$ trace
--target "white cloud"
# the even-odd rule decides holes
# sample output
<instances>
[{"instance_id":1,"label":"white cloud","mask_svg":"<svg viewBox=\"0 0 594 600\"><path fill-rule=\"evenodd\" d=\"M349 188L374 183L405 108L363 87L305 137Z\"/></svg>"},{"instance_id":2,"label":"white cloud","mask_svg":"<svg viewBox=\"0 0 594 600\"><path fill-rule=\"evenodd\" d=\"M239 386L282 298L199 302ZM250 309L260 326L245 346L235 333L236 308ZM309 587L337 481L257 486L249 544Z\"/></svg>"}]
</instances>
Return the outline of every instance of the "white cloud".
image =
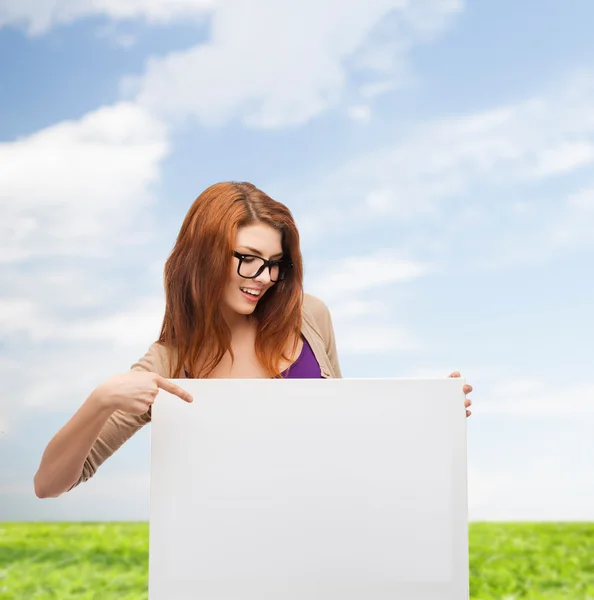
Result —
<instances>
[{"instance_id":1,"label":"white cloud","mask_svg":"<svg viewBox=\"0 0 594 600\"><path fill-rule=\"evenodd\" d=\"M498 449L497 467L487 467L477 464L471 459L468 480L469 520L474 521L480 520L497 521L591 521L594 517L594 510L591 500L594 493L592 478L585 476L589 469L588 462L583 460L571 461L571 453L588 451L583 438L570 445L562 437L549 439L549 444L528 449L524 440L506 438L507 451L503 448ZM563 452L558 449L561 444L564 448Z\"/></svg>"},{"instance_id":2,"label":"white cloud","mask_svg":"<svg viewBox=\"0 0 594 600\"><path fill-rule=\"evenodd\" d=\"M335 329L340 354L357 354L361 355L378 354L393 351L416 350L422 347L420 340L411 332L397 324L392 323L392 316L387 298L376 292L398 284L404 284L424 276L430 271L430 265L402 258L397 250L380 249L370 254L363 254L337 260L325 260L323 269L306 279L305 286L307 291L321 298L330 308Z\"/></svg>"},{"instance_id":3,"label":"white cloud","mask_svg":"<svg viewBox=\"0 0 594 600\"><path fill-rule=\"evenodd\" d=\"M36 306L34 302L20 298L18 299L0 299L0 334L4 337L20 332L24 328L35 330L34 331L38 329L38 319L36 313Z\"/></svg>"},{"instance_id":4,"label":"white cloud","mask_svg":"<svg viewBox=\"0 0 594 600\"><path fill-rule=\"evenodd\" d=\"M364 123L370 122L371 116L371 108L367 105L355 105L348 108L347 113L350 119L354 121L358 121Z\"/></svg>"},{"instance_id":5,"label":"white cloud","mask_svg":"<svg viewBox=\"0 0 594 600\"><path fill-rule=\"evenodd\" d=\"M594 186L579 189L568 196L562 206L562 210L551 223L547 232L547 240L553 249L577 249L587 246L591 246L594 241Z\"/></svg>"},{"instance_id":6,"label":"white cloud","mask_svg":"<svg viewBox=\"0 0 594 600\"><path fill-rule=\"evenodd\" d=\"M594 73L585 72L556 83L554 90L532 99L467 115L439 119L416 127L404 137L395 133L396 143L388 143L374 151L363 153L341 165L305 192L317 205L323 198L327 214L337 214L342 232L347 225L358 228L364 220L376 221L380 218L390 217L398 222L419 218L439 218L450 201L456 201L480 184L482 192L475 200L475 204L480 204L485 191L507 184L534 181L565 174L594 163ZM506 201L502 198L497 207Z\"/></svg>"},{"instance_id":7,"label":"white cloud","mask_svg":"<svg viewBox=\"0 0 594 600\"><path fill-rule=\"evenodd\" d=\"M424 256L448 271L454 248L465 253L464 261L451 266L473 272L505 269L544 261L551 257L593 247L594 216L591 177L585 187L571 190L573 176L580 177L591 172L594 158L594 72L584 71L554 82L539 96L512 104L466 115L438 119L403 130L402 124L393 123L394 134L385 137L395 139L343 162L333 169L326 169L320 177L294 195L303 241L311 246L352 235L373 235L382 241L396 237L400 248L410 256ZM285 196L291 203L296 182L284 182ZM548 180L555 180L555 185L544 186ZM300 200L308 198L308 207Z\"/></svg>"},{"instance_id":8,"label":"white cloud","mask_svg":"<svg viewBox=\"0 0 594 600\"><path fill-rule=\"evenodd\" d=\"M56 256L112 256L122 244L142 242L149 222L143 217L143 210L152 204L151 186L159 178L159 164L169 151L165 126L135 104L122 103L91 112L78 121L65 121L19 140L0 144L0 162L3 166L0 176L0 257L0 261L10 263L36 258L50 258Z\"/></svg>"},{"instance_id":9,"label":"white cloud","mask_svg":"<svg viewBox=\"0 0 594 600\"><path fill-rule=\"evenodd\" d=\"M362 98L368 99L372 99L376 97L391 91L396 88L396 83L387 79L386 81L381 81L365 84L360 87L359 92Z\"/></svg>"},{"instance_id":10,"label":"white cloud","mask_svg":"<svg viewBox=\"0 0 594 600\"><path fill-rule=\"evenodd\" d=\"M20 359L18 367L12 369L0 368L5 385L5 392L0 399L0 413L12 425L25 418L30 411L58 412L73 413L99 384L116 374L126 372L145 352L158 335L160 324L160 315L145 315L145 329L123 321L119 330L112 328L100 332L97 328L101 319L89 319L90 330L87 335L81 321L80 326L70 327L68 321L53 321L55 335L42 340L27 340L24 353L16 354ZM105 317L104 321L109 325L118 322L118 318ZM63 331L59 330L58 325L63 326ZM30 376L33 369L35 376ZM18 403L13 402L18 397Z\"/></svg>"},{"instance_id":11,"label":"white cloud","mask_svg":"<svg viewBox=\"0 0 594 600\"><path fill-rule=\"evenodd\" d=\"M410 372L410 377L427 378L437 378L447 376L455 370L459 371L462 377L466 379L469 384L476 388L479 381L479 392L482 396L481 388L487 387L492 385L494 381L501 377L501 371L495 367L480 365L443 365L424 366L412 369Z\"/></svg>"},{"instance_id":12,"label":"white cloud","mask_svg":"<svg viewBox=\"0 0 594 600\"><path fill-rule=\"evenodd\" d=\"M356 299L343 301L337 300L332 309L332 317L333 321L348 321L359 318L368 316L372 316L376 314L381 314L386 310L383 301L373 300L366 300Z\"/></svg>"},{"instance_id":13,"label":"white cloud","mask_svg":"<svg viewBox=\"0 0 594 600\"><path fill-rule=\"evenodd\" d=\"M594 164L594 143L582 140L577 142L566 141L559 144L558 146L550 148L545 148L536 158L537 162L531 173L532 177L537 178L541 178L564 173L569 172L589 164Z\"/></svg>"},{"instance_id":14,"label":"white cloud","mask_svg":"<svg viewBox=\"0 0 594 600\"><path fill-rule=\"evenodd\" d=\"M90 340L80 340L76 343L63 346L54 345L51 354L40 352L38 348L31 348L28 353L28 362L37 364L35 378L28 377L27 369L22 369L14 380L20 402L17 410L12 410L15 421L22 418L30 411L58 412L71 414L79 408L97 386L118 373L125 373L136 360L142 356L154 339L147 335L148 342L143 345L127 346L121 344Z\"/></svg>"},{"instance_id":15,"label":"white cloud","mask_svg":"<svg viewBox=\"0 0 594 600\"><path fill-rule=\"evenodd\" d=\"M40 408L47 411L75 411L97 385L114 374L127 371L158 337L165 306L161 298L138 298L128 289L128 300L123 308L113 303L96 308L84 316L72 316L70 308L61 306L60 298L50 294L36 302L21 301L21 310L15 302L0 304L0 334L7 342L6 347L25 348L25 355L16 350L16 359L0 361L0 373L7 387L0 401L0 417L15 423L25 415L24 411ZM104 285L113 288L114 284L108 280ZM35 377L28 376L32 367L35 371ZM16 405L12 400L18 397L19 401ZM133 304L133 308L124 308Z\"/></svg>"},{"instance_id":16,"label":"white cloud","mask_svg":"<svg viewBox=\"0 0 594 600\"><path fill-rule=\"evenodd\" d=\"M493 385L486 394L481 394L480 407L476 409L482 413L496 415L507 415L519 417L563 417L572 414L594 416L594 383L571 384L565 387L555 388L539 380L512 380L506 382Z\"/></svg>"},{"instance_id":17,"label":"white cloud","mask_svg":"<svg viewBox=\"0 0 594 600\"><path fill-rule=\"evenodd\" d=\"M64 317L61 313L64 308L72 308L61 302L59 297L46 297L45 301L37 303L26 299L0 300L0 335L7 337L19 335L31 342L68 342L77 341L90 343L103 342L116 346L128 346L137 347L152 343L158 335L164 311L164 303L153 298L145 299L136 297L133 309L115 311L103 316L97 313L80 317Z\"/></svg>"},{"instance_id":18,"label":"white cloud","mask_svg":"<svg viewBox=\"0 0 594 600\"><path fill-rule=\"evenodd\" d=\"M279 3L275 0L104 0L57 0L51 4L38 0L8 0L0 10L0 25L24 26L31 35L39 35L58 25L72 23L78 19L101 15L111 20L99 29L99 34L125 45L134 44L134 38L114 31L114 24L121 20L140 19L162 23L208 18L211 28L208 40L190 49L150 60L143 75L130 77L122 81L122 90L155 113L176 121L192 115L206 125L219 125L238 118L247 127L272 128L303 124L327 109L339 105L348 88L350 71L366 71L368 81L359 87L362 103L346 110L357 120L368 121L370 108L364 105L373 97L402 85L409 80L408 56L413 45L427 42L444 30L463 7L463 0L417 0L413 3L403 0L304 0L298 3Z\"/></svg>"},{"instance_id":19,"label":"white cloud","mask_svg":"<svg viewBox=\"0 0 594 600\"><path fill-rule=\"evenodd\" d=\"M380 84L386 85L386 65L404 61L411 46L436 34L461 8L461 3L450 0L418 0L414 4L401 0L306 0L296 3L280 3L275 0L227 0L214 12L210 40L205 44L150 61L144 75L126 80L124 87L129 94L137 94L138 102L174 121L191 115L206 125L220 125L237 118L247 127L271 128L301 125L329 108L339 104L347 84L349 67L381 72ZM382 63L357 65L357 53L368 52L371 47ZM383 45L375 28L385 22L388 29L383 36L398 42Z\"/></svg>"},{"instance_id":20,"label":"white cloud","mask_svg":"<svg viewBox=\"0 0 594 600\"><path fill-rule=\"evenodd\" d=\"M136 297L133 309L126 310L108 315L104 317L96 317L75 323L67 330L63 334L66 339L72 340L105 342L117 346L137 348L149 345L158 338L165 307L164 301L154 298L144 299Z\"/></svg>"},{"instance_id":21,"label":"white cloud","mask_svg":"<svg viewBox=\"0 0 594 600\"><path fill-rule=\"evenodd\" d=\"M159 280L154 277L154 286L143 278L145 267L148 274L158 255L153 236L154 200L151 187L159 180L161 163L169 151L168 129L141 107L127 102L95 110L78 120L61 122L27 137L0 145L0 226L1 230L0 254L3 265L0 281L4 293L0 303L0 331L8 358L0 362L0 373L7 388L0 403L0 414L13 425L25 417L27 411L41 406L48 410L75 410L99 382L114 373L127 370L157 336L160 325L159 300L142 301L138 296L153 294ZM133 304L136 310L125 312Z\"/></svg>"},{"instance_id":22,"label":"white cloud","mask_svg":"<svg viewBox=\"0 0 594 600\"><path fill-rule=\"evenodd\" d=\"M589 213L594 213L594 186L588 188L584 188L570 195L567 200L568 206L573 210L582 214Z\"/></svg>"},{"instance_id":23,"label":"white cloud","mask_svg":"<svg viewBox=\"0 0 594 600\"><path fill-rule=\"evenodd\" d=\"M352 354L361 355L384 355L389 352L407 352L421 350L424 344L411 332L402 327L392 325L356 324L348 325L339 325L335 326L338 349L340 355Z\"/></svg>"},{"instance_id":24,"label":"white cloud","mask_svg":"<svg viewBox=\"0 0 594 600\"><path fill-rule=\"evenodd\" d=\"M307 282L308 291L330 302L337 300L344 302L348 296L348 301L353 301L353 295L392 284L407 282L426 275L431 267L427 264L403 258L398 251L389 249L380 249L370 254L363 254L338 260L324 260L323 271L314 274Z\"/></svg>"},{"instance_id":25,"label":"white cloud","mask_svg":"<svg viewBox=\"0 0 594 600\"><path fill-rule=\"evenodd\" d=\"M46 0L4 0L0 6L0 28L7 25L25 28L29 35L34 36L44 34L53 27L70 24L80 19L97 16L104 16L114 20L144 19L150 22L163 23L190 18L199 18L204 16L215 7L215 0L75 0L54 0L50 2Z\"/></svg>"}]
</instances>

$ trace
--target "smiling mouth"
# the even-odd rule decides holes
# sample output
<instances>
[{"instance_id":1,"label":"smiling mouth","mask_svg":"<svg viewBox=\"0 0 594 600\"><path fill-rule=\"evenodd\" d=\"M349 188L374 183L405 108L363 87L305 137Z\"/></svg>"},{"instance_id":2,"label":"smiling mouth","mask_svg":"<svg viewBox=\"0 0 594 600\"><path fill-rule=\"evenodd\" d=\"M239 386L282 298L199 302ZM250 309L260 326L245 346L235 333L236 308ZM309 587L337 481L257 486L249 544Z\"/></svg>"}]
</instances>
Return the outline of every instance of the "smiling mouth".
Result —
<instances>
[{"instance_id":1,"label":"smiling mouth","mask_svg":"<svg viewBox=\"0 0 594 600\"><path fill-rule=\"evenodd\" d=\"M247 296L251 299L258 299L262 294L263 290L261 289L256 290L256 289L241 287L240 290L243 294Z\"/></svg>"}]
</instances>

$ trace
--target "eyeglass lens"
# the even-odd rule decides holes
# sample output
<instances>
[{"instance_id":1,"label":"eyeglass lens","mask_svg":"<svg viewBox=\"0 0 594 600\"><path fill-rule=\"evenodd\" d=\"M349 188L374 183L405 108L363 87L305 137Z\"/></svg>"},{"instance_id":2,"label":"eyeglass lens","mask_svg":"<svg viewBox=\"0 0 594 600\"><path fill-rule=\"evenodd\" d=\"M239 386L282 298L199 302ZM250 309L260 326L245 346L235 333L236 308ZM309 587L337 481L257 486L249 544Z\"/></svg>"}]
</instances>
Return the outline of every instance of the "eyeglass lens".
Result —
<instances>
[{"instance_id":1,"label":"eyeglass lens","mask_svg":"<svg viewBox=\"0 0 594 600\"><path fill-rule=\"evenodd\" d=\"M261 258L251 257L246 257L240 262L239 273L242 277L253 278L259 275L262 271L265 263ZM277 281L281 274L279 265L274 265L270 267L270 275L271 281Z\"/></svg>"}]
</instances>

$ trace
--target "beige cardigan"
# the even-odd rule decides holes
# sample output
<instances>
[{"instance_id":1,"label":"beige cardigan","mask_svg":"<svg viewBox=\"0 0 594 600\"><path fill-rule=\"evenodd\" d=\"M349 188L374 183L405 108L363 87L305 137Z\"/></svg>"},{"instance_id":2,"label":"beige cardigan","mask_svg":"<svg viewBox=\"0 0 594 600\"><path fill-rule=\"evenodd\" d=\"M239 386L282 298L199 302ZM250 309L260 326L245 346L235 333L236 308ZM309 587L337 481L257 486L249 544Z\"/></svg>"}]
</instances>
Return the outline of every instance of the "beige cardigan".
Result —
<instances>
[{"instance_id":1,"label":"beige cardigan","mask_svg":"<svg viewBox=\"0 0 594 600\"><path fill-rule=\"evenodd\" d=\"M330 313L326 305L319 298L305 293L302 311L302 334L309 343L321 369L322 378L342 378L338 359L333 326ZM117 411L111 415L103 427L99 436L93 445L85 462L79 478L70 489L90 479L104 462L138 431L151 420L150 410L139 416ZM171 369L165 348L155 341L149 348L146 354L131 366L131 370L143 370L156 373L166 378L171 378Z\"/></svg>"}]
</instances>

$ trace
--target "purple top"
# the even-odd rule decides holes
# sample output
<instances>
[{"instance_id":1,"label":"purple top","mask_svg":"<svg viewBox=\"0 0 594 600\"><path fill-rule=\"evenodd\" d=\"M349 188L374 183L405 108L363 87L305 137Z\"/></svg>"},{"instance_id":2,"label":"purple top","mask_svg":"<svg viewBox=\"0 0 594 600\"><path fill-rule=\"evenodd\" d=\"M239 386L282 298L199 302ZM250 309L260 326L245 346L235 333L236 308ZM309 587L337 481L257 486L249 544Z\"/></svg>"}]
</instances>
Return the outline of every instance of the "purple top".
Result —
<instances>
[{"instance_id":1,"label":"purple top","mask_svg":"<svg viewBox=\"0 0 594 600\"><path fill-rule=\"evenodd\" d=\"M310 379L321 378L321 370L316 358L309 344L305 338L303 338L303 347L301 353L294 363L288 368L282 372L282 376L288 378L303 378Z\"/></svg>"},{"instance_id":2,"label":"purple top","mask_svg":"<svg viewBox=\"0 0 594 600\"><path fill-rule=\"evenodd\" d=\"M304 337L303 340L303 347L299 356L293 364L281 373L282 376L288 378L297 378L314 379L322 377L320 367L310 345ZM186 377L190 377L186 370L185 372Z\"/></svg>"}]
</instances>

